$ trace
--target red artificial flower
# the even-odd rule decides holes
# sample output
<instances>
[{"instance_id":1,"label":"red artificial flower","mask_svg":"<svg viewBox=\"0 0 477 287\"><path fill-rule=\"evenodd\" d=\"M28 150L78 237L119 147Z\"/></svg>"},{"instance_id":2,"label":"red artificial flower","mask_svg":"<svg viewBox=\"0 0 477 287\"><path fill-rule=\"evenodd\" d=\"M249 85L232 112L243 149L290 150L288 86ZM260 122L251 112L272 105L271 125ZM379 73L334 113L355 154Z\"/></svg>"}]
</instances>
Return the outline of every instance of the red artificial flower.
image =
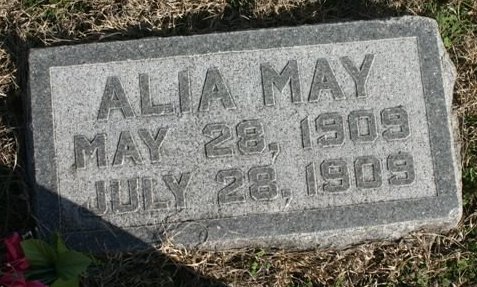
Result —
<instances>
[{"instance_id":1,"label":"red artificial flower","mask_svg":"<svg viewBox=\"0 0 477 287\"><path fill-rule=\"evenodd\" d=\"M4 242L7 249L6 261L7 265L13 269L18 272L24 272L29 268L29 264L26 258L23 253L20 242L21 242L21 237L18 233L14 233L5 239Z\"/></svg>"},{"instance_id":2,"label":"red artificial flower","mask_svg":"<svg viewBox=\"0 0 477 287\"><path fill-rule=\"evenodd\" d=\"M17 273L6 273L1 277L0 278L0 286L11 287L22 287L26 286L25 278L24 278L23 274Z\"/></svg>"},{"instance_id":3,"label":"red artificial flower","mask_svg":"<svg viewBox=\"0 0 477 287\"><path fill-rule=\"evenodd\" d=\"M3 240L7 250L6 258L6 262L7 272L3 274L0 278L0 286L3 287L48 287L39 281L27 281L24 276L23 272L29 268L29 264L25 256L21 247L21 236L17 233L15 233Z\"/></svg>"}]
</instances>

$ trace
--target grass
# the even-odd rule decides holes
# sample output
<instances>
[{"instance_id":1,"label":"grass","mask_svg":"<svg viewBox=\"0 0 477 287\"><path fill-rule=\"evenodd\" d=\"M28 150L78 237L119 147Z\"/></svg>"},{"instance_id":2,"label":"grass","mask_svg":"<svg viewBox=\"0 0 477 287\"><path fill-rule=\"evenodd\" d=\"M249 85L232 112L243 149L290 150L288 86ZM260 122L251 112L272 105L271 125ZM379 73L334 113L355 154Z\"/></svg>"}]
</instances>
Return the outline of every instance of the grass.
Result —
<instances>
[{"instance_id":1,"label":"grass","mask_svg":"<svg viewBox=\"0 0 477 287\"><path fill-rule=\"evenodd\" d=\"M440 5L436 2L431 1L426 4L428 13L435 18L439 25L444 44L447 49L451 48L462 40L464 36L474 29L472 21L470 17L472 12L472 2L468 1L463 1L457 4Z\"/></svg>"},{"instance_id":2,"label":"grass","mask_svg":"<svg viewBox=\"0 0 477 287\"><path fill-rule=\"evenodd\" d=\"M367 243L343 250L314 250L295 252L283 250L238 250L219 252L185 251L166 244L156 252L112 255L102 258L102 264L91 269L83 282L85 286L207 286L226 284L232 286L458 286L477 286L477 39L477 0L428 1L411 0L381 1L321 0L313 2L304 0L181 0L158 1L132 0L0 0L0 166L0 234L29 227L27 189L23 181L22 145L24 133L20 125L22 116L21 94L25 92L27 69L25 59L27 48L154 36L186 35L263 27L272 27L358 19L368 19L408 14L429 16L437 20L446 46L458 71L454 102L460 121L464 193L464 217L458 228L444 235L417 232L395 242L379 242Z\"/></svg>"}]
</instances>

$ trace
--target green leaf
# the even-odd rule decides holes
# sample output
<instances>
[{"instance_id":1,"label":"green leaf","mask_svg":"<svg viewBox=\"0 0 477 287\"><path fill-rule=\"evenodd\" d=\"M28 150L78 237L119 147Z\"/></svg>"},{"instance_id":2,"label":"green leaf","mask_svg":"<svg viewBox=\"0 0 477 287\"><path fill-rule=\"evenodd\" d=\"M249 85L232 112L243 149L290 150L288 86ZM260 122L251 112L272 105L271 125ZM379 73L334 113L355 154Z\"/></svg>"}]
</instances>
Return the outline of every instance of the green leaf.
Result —
<instances>
[{"instance_id":1,"label":"green leaf","mask_svg":"<svg viewBox=\"0 0 477 287\"><path fill-rule=\"evenodd\" d=\"M46 283L51 283L57 279L56 271L54 267L47 267L49 268L42 267L39 267L25 271L25 277L29 280L40 280Z\"/></svg>"},{"instance_id":2,"label":"green leaf","mask_svg":"<svg viewBox=\"0 0 477 287\"><path fill-rule=\"evenodd\" d=\"M68 251L63 253L58 254L58 257L56 263L56 270L59 277L65 280L69 280L78 277L81 273L85 271L92 261L89 257L79 252L75 251Z\"/></svg>"},{"instance_id":3,"label":"green leaf","mask_svg":"<svg viewBox=\"0 0 477 287\"><path fill-rule=\"evenodd\" d=\"M68 280L64 280L60 278L55 281L51 286L52 287L79 287L79 279L78 277Z\"/></svg>"},{"instance_id":4,"label":"green leaf","mask_svg":"<svg viewBox=\"0 0 477 287\"><path fill-rule=\"evenodd\" d=\"M59 253L67 252L68 250L68 249L65 244L61 236L58 232L57 232L53 234L53 242L56 249L56 252Z\"/></svg>"},{"instance_id":5,"label":"green leaf","mask_svg":"<svg viewBox=\"0 0 477 287\"><path fill-rule=\"evenodd\" d=\"M50 267L55 264L56 258L56 254L53 248L45 242L41 240L35 239L29 239L21 242L21 246L25 255L31 266L36 267Z\"/></svg>"}]
</instances>

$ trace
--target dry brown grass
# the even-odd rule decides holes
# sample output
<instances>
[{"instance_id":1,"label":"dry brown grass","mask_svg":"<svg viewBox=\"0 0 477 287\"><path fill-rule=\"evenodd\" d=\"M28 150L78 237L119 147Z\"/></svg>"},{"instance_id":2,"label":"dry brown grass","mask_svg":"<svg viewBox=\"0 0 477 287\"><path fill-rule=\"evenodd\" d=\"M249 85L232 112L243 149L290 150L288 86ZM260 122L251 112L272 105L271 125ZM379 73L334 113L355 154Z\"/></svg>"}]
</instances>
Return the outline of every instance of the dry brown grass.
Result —
<instances>
[{"instance_id":1,"label":"dry brown grass","mask_svg":"<svg viewBox=\"0 0 477 287\"><path fill-rule=\"evenodd\" d=\"M5 165L11 167L15 167L17 160L17 146L15 137L11 126L7 122L10 115L6 109L7 95L11 89L16 87L15 79L14 75L15 71L15 67L10 56L5 49L0 48L0 165ZM1 39L0 41L0 47L2 46Z\"/></svg>"},{"instance_id":2,"label":"dry brown grass","mask_svg":"<svg viewBox=\"0 0 477 287\"><path fill-rule=\"evenodd\" d=\"M57 0L0 0L0 164L13 169L17 166L18 142L16 136L18 128L15 119L21 116L19 101L20 95L25 92L26 70L25 56L28 48L63 44L156 36L182 35L259 27L293 25L350 19L364 19L409 14L437 17L441 13L459 16L466 27L456 35L449 35L454 41L448 51L459 69L455 92L455 104L462 124L464 173L465 179L465 217L459 228L445 235L416 233L396 242L382 242L368 243L344 250L316 250L297 252L281 250L239 250L223 252L184 251L165 244L156 252L117 255L104 258L104 263L92 271L84 281L86 286L205 286L222 282L231 286L477 286L477 214L475 210L477 203L477 76L477 1L453 0L438 7L435 1L404 0L392 1L317 1L313 3L306 0L169 0L165 1L137 0L79 0L75 1ZM443 33L449 32L443 26Z\"/></svg>"},{"instance_id":3,"label":"dry brown grass","mask_svg":"<svg viewBox=\"0 0 477 287\"><path fill-rule=\"evenodd\" d=\"M15 136L11 128L5 122L2 115L0 117L0 165L11 167L15 167L17 160L17 148L18 146L16 142Z\"/></svg>"},{"instance_id":4,"label":"dry brown grass","mask_svg":"<svg viewBox=\"0 0 477 287\"><path fill-rule=\"evenodd\" d=\"M183 265L206 277L213 278L213 282L222 282L230 286L475 286L475 274L466 274L471 264L475 264L476 250L468 250L466 246L469 242L467 231L463 226L460 230L445 236L434 234L416 233L397 242L381 242L364 244L345 250L318 250L294 252L283 250L239 250L220 252L188 252L169 245L162 246L158 252L121 256L115 260L107 259L107 267L94 277L88 278L85 282L94 286L111 286L107 284L120 282L126 286L157 286L158 282L165 283L164 277L178 279L164 270L164 259L159 254L166 254L169 258L166 262ZM134 284L137 277L130 274L147 267L147 271L141 272L142 280ZM475 215L466 219L467 228L475 221L477 216ZM208 286L212 281L206 281L205 285L191 284L177 285L180 286ZM104 272L118 266L122 266L119 272ZM113 277L123 272L131 276ZM476 245L475 232L470 239Z\"/></svg>"}]
</instances>

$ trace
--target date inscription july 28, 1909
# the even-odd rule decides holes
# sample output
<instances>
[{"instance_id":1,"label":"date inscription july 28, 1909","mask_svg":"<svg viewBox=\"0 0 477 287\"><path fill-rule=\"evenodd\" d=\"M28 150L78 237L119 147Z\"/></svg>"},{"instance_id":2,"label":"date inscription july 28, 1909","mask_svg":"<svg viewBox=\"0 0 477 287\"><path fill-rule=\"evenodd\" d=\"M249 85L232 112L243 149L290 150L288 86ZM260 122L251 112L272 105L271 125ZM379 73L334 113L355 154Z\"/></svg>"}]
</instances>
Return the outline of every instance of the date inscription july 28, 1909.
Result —
<instances>
[{"instance_id":1,"label":"date inscription july 28, 1909","mask_svg":"<svg viewBox=\"0 0 477 287\"><path fill-rule=\"evenodd\" d=\"M410 202L439 195L428 115L431 108L426 100L426 71L422 71L422 52L418 34L395 37L323 43L319 42L285 48L278 46L224 50L219 52L174 54L143 59L108 61L51 66L49 72L53 129L52 133L55 145L57 191L63 210L60 215L64 232L95 232L97 225L88 225L90 218L97 218L124 229L148 226L152 229L184 222L195 222L216 230L209 233L210 241L219 240L220 219L245 221L249 215L255 217L321 210L345 209L389 202ZM229 225L224 233L233 234L233 228ZM251 219L250 226L258 219Z\"/></svg>"}]
</instances>

